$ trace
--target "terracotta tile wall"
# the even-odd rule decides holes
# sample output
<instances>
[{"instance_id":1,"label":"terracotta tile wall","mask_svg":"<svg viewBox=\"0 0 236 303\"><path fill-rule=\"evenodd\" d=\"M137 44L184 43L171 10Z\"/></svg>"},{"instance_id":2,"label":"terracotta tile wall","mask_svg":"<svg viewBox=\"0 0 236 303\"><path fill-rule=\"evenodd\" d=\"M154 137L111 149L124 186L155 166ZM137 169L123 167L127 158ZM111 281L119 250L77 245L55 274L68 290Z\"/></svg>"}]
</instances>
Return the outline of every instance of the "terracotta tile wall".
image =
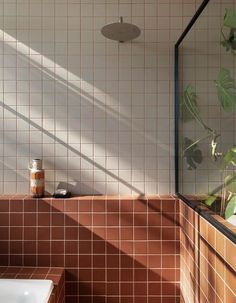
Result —
<instances>
[{"instance_id":1,"label":"terracotta tile wall","mask_svg":"<svg viewBox=\"0 0 236 303\"><path fill-rule=\"evenodd\" d=\"M194 303L199 302L203 303L207 302L212 303L236 303L236 246L227 238L204 219L195 212L183 202L180 202L180 224L181 228L180 237L180 264L181 272L180 276L181 292L181 303Z\"/></svg>"},{"instance_id":2,"label":"terracotta tile wall","mask_svg":"<svg viewBox=\"0 0 236 303\"><path fill-rule=\"evenodd\" d=\"M113 303L178 303L180 294L179 289L179 212L177 199L168 197L142 199L99 197L76 198L65 200L42 199L34 200L24 197L3 197L0 203L0 265L65 267L66 271L65 281L66 302L98 303L102 302Z\"/></svg>"}]
</instances>

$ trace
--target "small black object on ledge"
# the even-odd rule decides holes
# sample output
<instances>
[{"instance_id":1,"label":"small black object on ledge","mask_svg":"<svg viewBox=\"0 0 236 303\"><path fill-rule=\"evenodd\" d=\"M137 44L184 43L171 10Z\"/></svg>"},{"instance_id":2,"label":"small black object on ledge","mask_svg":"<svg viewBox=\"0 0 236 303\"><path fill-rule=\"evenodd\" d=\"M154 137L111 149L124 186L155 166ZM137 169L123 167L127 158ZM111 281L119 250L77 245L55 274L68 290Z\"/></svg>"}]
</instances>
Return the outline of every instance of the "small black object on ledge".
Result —
<instances>
[{"instance_id":1,"label":"small black object on ledge","mask_svg":"<svg viewBox=\"0 0 236 303\"><path fill-rule=\"evenodd\" d=\"M71 192L67 191L69 190L63 189L57 189L53 195L54 198L70 198L71 196Z\"/></svg>"}]
</instances>

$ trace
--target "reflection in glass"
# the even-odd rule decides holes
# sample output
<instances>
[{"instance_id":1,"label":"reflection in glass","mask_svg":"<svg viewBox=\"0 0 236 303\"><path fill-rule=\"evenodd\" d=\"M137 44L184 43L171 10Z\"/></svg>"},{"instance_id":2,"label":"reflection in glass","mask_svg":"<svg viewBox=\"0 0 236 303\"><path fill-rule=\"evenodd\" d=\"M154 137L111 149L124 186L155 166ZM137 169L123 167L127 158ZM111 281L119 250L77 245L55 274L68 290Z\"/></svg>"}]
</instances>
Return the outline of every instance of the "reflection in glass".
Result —
<instances>
[{"instance_id":1,"label":"reflection in glass","mask_svg":"<svg viewBox=\"0 0 236 303\"><path fill-rule=\"evenodd\" d=\"M179 131L179 192L188 198L201 200L209 207L235 225L236 200L236 100L236 1L232 1L231 5L223 1L211 0L184 39L179 47L180 110Z\"/></svg>"}]
</instances>

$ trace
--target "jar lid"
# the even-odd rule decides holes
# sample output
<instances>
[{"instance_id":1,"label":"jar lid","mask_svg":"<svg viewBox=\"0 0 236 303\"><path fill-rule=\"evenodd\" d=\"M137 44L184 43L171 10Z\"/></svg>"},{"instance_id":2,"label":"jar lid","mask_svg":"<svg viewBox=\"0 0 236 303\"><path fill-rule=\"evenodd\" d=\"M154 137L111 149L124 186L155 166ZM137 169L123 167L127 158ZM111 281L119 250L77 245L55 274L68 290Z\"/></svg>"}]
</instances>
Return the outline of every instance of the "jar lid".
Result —
<instances>
[{"instance_id":1,"label":"jar lid","mask_svg":"<svg viewBox=\"0 0 236 303\"><path fill-rule=\"evenodd\" d=\"M32 162L32 168L38 169L42 169L42 160L40 159L33 159Z\"/></svg>"}]
</instances>

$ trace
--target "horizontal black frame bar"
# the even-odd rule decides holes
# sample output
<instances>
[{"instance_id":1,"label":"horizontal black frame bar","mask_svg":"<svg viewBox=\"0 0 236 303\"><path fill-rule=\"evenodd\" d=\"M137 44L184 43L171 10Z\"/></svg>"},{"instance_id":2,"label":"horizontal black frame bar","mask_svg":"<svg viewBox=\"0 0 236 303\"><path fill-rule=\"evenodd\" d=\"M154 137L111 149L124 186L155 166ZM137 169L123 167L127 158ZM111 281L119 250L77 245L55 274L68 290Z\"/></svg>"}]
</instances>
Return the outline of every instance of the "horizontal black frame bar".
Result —
<instances>
[{"instance_id":1,"label":"horizontal black frame bar","mask_svg":"<svg viewBox=\"0 0 236 303\"><path fill-rule=\"evenodd\" d=\"M236 234L212 216L211 214L204 210L195 205L196 204L179 193L177 193L178 198L180 199L192 209L205 219L210 223L218 230L223 234L235 244L236 244ZM200 201L199 204L201 203Z\"/></svg>"}]
</instances>

